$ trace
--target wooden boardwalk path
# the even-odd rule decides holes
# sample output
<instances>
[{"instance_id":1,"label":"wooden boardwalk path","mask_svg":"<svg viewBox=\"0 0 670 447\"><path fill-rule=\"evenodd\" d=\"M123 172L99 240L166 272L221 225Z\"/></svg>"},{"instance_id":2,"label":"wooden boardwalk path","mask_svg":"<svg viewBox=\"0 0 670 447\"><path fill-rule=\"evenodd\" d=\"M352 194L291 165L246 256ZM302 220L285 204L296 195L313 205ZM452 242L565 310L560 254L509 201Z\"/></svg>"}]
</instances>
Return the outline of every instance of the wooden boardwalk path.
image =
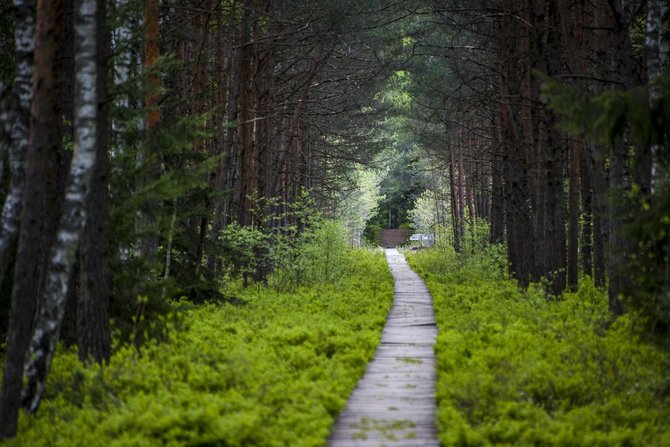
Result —
<instances>
[{"instance_id":1,"label":"wooden boardwalk path","mask_svg":"<svg viewBox=\"0 0 670 447\"><path fill-rule=\"evenodd\" d=\"M433 347L437 331L432 304L432 298L420 277L408 267L403 255L395 249L386 249L386 255L389 266L395 280L395 300L382 335L381 343L361 380L349 399L347 406L332 429L328 444L332 447L369 447L394 446L411 447L416 446L427 447L440 446L436 436L435 419L436 408L435 397L435 362Z\"/></svg>"}]
</instances>

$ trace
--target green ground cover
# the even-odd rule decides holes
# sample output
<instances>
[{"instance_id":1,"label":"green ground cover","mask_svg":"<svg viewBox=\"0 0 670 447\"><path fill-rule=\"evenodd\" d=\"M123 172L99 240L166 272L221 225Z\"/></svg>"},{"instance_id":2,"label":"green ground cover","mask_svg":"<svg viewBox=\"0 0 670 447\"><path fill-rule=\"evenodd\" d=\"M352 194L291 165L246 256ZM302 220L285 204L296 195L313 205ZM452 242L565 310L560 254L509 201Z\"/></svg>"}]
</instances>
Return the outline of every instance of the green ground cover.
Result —
<instances>
[{"instance_id":1,"label":"green ground cover","mask_svg":"<svg viewBox=\"0 0 670 447\"><path fill-rule=\"evenodd\" d=\"M236 304L191 305L180 313L182 323L171 331L167 342L149 342L139 351L129 346L118 349L106 367L83 366L74 353L62 350L55 358L46 396L36 416L21 415L19 436L4 446L281 446L322 446L330 428L374 353L393 297L392 280L381 252L351 251L346 258L346 271L336 283L299 289L291 293L280 293L256 286L236 291Z\"/></svg>"},{"instance_id":2,"label":"green ground cover","mask_svg":"<svg viewBox=\"0 0 670 447\"><path fill-rule=\"evenodd\" d=\"M670 355L641 338L634 318L628 315L614 321L608 313L606 296L585 279L577 292L564 295L562 299L548 299L538 286L523 293L502 272L501 254L494 251L462 261L448 251L429 250L406 255L410 264L425 280L433 296L439 332L436 347L438 374L437 392L439 437L444 446L530 445L555 446L670 446Z\"/></svg>"}]
</instances>

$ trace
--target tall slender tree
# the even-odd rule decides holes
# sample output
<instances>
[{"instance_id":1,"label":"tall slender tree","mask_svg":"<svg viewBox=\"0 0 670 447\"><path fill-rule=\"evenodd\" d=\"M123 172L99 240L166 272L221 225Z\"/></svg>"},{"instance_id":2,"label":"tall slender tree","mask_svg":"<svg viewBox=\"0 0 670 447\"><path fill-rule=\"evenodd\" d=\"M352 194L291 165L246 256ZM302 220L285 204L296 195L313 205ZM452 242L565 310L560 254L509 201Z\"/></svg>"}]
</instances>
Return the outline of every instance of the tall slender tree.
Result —
<instances>
[{"instance_id":1,"label":"tall slender tree","mask_svg":"<svg viewBox=\"0 0 670 447\"><path fill-rule=\"evenodd\" d=\"M98 108L96 119L96 162L90 185L85 228L81 238L79 262L80 266L79 291L77 310L77 342L80 360L92 359L100 363L109 359L111 352L111 339L109 319L110 280L109 225L108 197L109 175L108 134L109 120L108 78L110 50L109 32L106 25L107 19L106 0L96 0L96 47L97 79L96 88Z\"/></svg>"},{"instance_id":2,"label":"tall slender tree","mask_svg":"<svg viewBox=\"0 0 670 447\"><path fill-rule=\"evenodd\" d=\"M28 347L34 314L37 303L37 284L35 273L38 269L38 250L45 223L42 206L45 192L43 180L46 167L44 162L46 149L44 139L39 146L33 137L29 141L29 135L35 135L35 124L50 125L50 121L30 119L28 112L32 102L32 115L52 112L50 104L54 97L53 60L54 42L52 36L55 15L53 3L24 1L15 4L15 20L17 67L15 82L15 93L18 99L15 133L16 141L12 156L21 157L12 162L14 184L7 201L18 199L13 205L14 210L4 206L8 214L21 212L20 229L16 258L7 349L4 360L2 391L0 395L0 438L12 437L16 434L20 399L20 392L25 354ZM21 187L24 163L26 171L25 186ZM38 31L36 27L37 10L40 18ZM8 222L11 229L12 219L8 216ZM13 197L17 192L21 197ZM41 129L48 133L50 129ZM39 89L32 89L39 84ZM35 68L33 75L33 59Z\"/></svg>"},{"instance_id":3,"label":"tall slender tree","mask_svg":"<svg viewBox=\"0 0 670 447\"><path fill-rule=\"evenodd\" d=\"M27 385L23 392L24 404L29 411L36 411L43 394L48 373L58 338L59 331L64 314L69 282L75 261L77 251L86 220L86 211L90 188L96 162L98 137L98 84L100 80L98 66L97 0L79 0L76 5L75 24L75 85L74 112L75 146L60 224L56 240L51 248L46 287L44 293L44 303L37 321L30 346L30 355L26 367Z\"/></svg>"}]
</instances>

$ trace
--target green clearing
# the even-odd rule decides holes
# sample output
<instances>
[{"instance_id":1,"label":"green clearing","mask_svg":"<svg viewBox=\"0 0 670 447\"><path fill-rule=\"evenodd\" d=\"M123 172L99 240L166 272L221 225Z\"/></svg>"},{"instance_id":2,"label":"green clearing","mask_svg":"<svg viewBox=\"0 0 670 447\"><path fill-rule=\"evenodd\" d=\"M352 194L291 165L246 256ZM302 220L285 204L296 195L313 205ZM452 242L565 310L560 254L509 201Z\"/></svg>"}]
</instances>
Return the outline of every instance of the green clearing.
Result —
<instances>
[{"instance_id":1,"label":"green clearing","mask_svg":"<svg viewBox=\"0 0 670 447\"><path fill-rule=\"evenodd\" d=\"M298 289L292 293L281 293L255 286L236 290L236 296L248 304L222 304L188 305L180 312L179 323L170 330L168 342L147 342L139 352L131 346L117 349L107 367L85 366L78 361L75 353L62 350L55 359L47 387L47 394L35 418L22 412L18 437L1 445L6 446L298 446L322 446L330 428L374 353L393 297L392 280L381 251L350 250L344 273L337 283Z\"/></svg>"},{"instance_id":2,"label":"green clearing","mask_svg":"<svg viewBox=\"0 0 670 447\"><path fill-rule=\"evenodd\" d=\"M406 254L410 264L424 279L433 295L439 332L436 347L438 371L438 427L440 440L444 446L529 445L558 446L670 446L670 403L669 354L640 338L635 316L628 314L613 321L607 307L607 296L585 279L577 293L567 293L559 300L547 298L539 286L521 292L503 273L503 255L494 248L464 260L449 250L431 250Z\"/></svg>"}]
</instances>

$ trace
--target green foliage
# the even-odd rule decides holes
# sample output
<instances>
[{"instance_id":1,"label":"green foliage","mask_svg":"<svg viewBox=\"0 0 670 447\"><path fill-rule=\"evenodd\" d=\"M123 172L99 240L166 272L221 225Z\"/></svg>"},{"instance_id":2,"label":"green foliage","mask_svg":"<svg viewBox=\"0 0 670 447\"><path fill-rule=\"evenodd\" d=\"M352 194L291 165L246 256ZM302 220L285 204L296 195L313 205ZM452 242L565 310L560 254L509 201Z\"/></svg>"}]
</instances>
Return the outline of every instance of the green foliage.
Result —
<instances>
[{"instance_id":1,"label":"green foliage","mask_svg":"<svg viewBox=\"0 0 670 447\"><path fill-rule=\"evenodd\" d=\"M652 81L659 90L661 96L651 104L648 88L628 90L606 91L596 95L575 89L545 77L542 86L543 97L549 101L549 107L564 118L564 127L576 134L582 133L595 142L607 145L625 137L628 146L631 171L651 169L652 185L649 191L644 191L642 186L631 182L630 189L610 189L608 198L612 209L618 212L609 219L617 219L625 224L624 236L628 241L626 252L621 254L625 259L625 265L617 274L626 277L627 289L623 298L629 308L646 322L642 330L653 335L666 349L670 349L670 218L668 211L670 203L670 135L668 124L670 120L670 72L666 72ZM606 161L606 150L602 157Z\"/></svg>"},{"instance_id":2,"label":"green foliage","mask_svg":"<svg viewBox=\"0 0 670 447\"><path fill-rule=\"evenodd\" d=\"M398 147L388 151L385 155L388 159L384 161L387 165L385 175L380 184L380 191L383 198L379 203L378 212L368 222L368 226L379 226L385 229L399 228L403 224L410 223L409 211L414 207L414 203L425 189L422 168L419 162L419 157L408 138L397 142ZM369 241L374 242L371 238L372 234L369 230L366 234Z\"/></svg>"},{"instance_id":3,"label":"green foliage","mask_svg":"<svg viewBox=\"0 0 670 447\"><path fill-rule=\"evenodd\" d=\"M628 254L627 267L634 273L631 290L627 290L625 299L629 307L635 310L646 321L645 330L670 351L670 182L659 185L653 200L646 199L635 191L631 194L636 202L636 213L632 213L626 231L638 245L638 250Z\"/></svg>"},{"instance_id":4,"label":"green foliage","mask_svg":"<svg viewBox=\"0 0 670 447\"><path fill-rule=\"evenodd\" d=\"M411 83L411 76L409 72L400 70L394 72L389 76L386 87L378 96L377 100L381 102L388 102L396 111L409 112L412 104L412 99L408 89Z\"/></svg>"},{"instance_id":5,"label":"green foliage","mask_svg":"<svg viewBox=\"0 0 670 447\"><path fill-rule=\"evenodd\" d=\"M480 219L475 222L466 225L465 235L465 239L464 243L467 250L474 253L484 251L488 247L490 240L490 223L484 219Z\"/></svg>"},{"instance_id":6,"label":"green foliage","mask_svg":"<svg viewBox=\"0 0 670 447\"><path fill-rule=\"evenodd\" d=\"M382 225L375 223L367 223L363 236L364 235L366 241L374 246L377 246L381 244L381 237Z\"/></svg>"},{"instance_id":7,"label":"green foliage","mask_svg":"<svg viewBox=\"0 0 670 447\"><path fill-rule=\"evenodd\" d=\"M213 169L219 158L193 152L190 141L199 136L203 117L181 119L171 128L164 128L158 133L157 140L161 146L163 159L181 159L180 166L165 170L153 179L146 179L146 172L158 161L150 157L138 163L138 153L147 152L145 141L139 140L131 144L132 139L128 136L116 136L123 140L116 143L119 148L111 159L110 192L110 214L112 293L111 311L117 326L125 338L137 332L137 315L139 311L146 317L143 321L148 322L155 315L165 314L170 307L163 297L172 296L176 288L185 289L184 281L164 281L163 274L165 266L167 239L171 231L177 233L172 235L178 245L183 235L179 232L186 225L177 225L171 230L172 212L176 213L175 220L180 224L197 215L197 211L176 204L198 194L208 196L207 173ZM155 258L140 255L138 244L147 235L158 235L160 246ZM140 211L151 206L156 218L152 225L139 225ZM145 303L137 304L137 296L149 297ZM163 331L156 325L158 332L150 331L154 336Z\"/></svg>"},{"instance_id":8,"label":"green foliage","mask_svg":"<svg viewBox=\"0 0 670 447\"><path fill-rule=\"evenodd\" d=\"M415 201L412 208L408 212L414 228L418 233L436 233L438 226L445 221L438 217L440 211L447 212L448 208L442 199L445 195L442 190L436 191L436 189L426 189Z\"/></svg>"},{"instance_id":9,"label":"green foliage","mask_svg":"<svg viewBox=\"0 0 670 447\"><path fill-rule=\"evenodd\" d=\"M291 224L274 225L272 216L268 217L258 226L243 226L233 223L223 231L222 240L224 266L232 278L242 277L246 287L250 278L260 281L264 281L277 291L292 291L304 286L323 284L336 284L348 271L346 258L354 253L349 244L345 226L341 222L327 219L317 211L309 198L306 194L300 201L288 205ZM272 207L273 201L264 200Z\"/></svg>"},{"instance_id":10,"label":"green foliage","mask_svg":"<svg viewBox=\"0 0 670 447\"><path fill-rule=\"evenodd\" d=\"M313 223L303 231L288 237L277 238L271 252L275 263L275 270L268 280L270 286L281 291L294 290L300 287L327 284L335 284L344 277L345 273L350 273L346 260L352 255L353 251L347 244L345 227L338 221L320 220Z\"/></svg>"},{"instance_id":11,"label":"green foliage","mask_svg":"<svg viewBox=\"0 0 670 447\"><path fill-rule=\"evenodd\" d=\"M322 446L331 426L374 353L393 297L391 278L381 253L359 251L344 260L349 266L349 275L341 280L337 287L324 285L290 294L272 292L268 289L238 288L238 304L185 305L183 319L186 329L173 329L169 342L147 342L140 352L129 346L119 348L106 366L86 366L79 362L75 352L61 350L54 360L45 400L36 416L21 415L19 436L2 446L182 446L186 445L247 446Z\"/></svg>"},{"instance_id":12,"label":"green foliage","mask_svg":"<svg viewBox=\"0 0 670 447\"><path fill-rule=\"evenodd\" d=\"M590 139L598 143L607 145L616 140L623 138L625 132L633 131L635 137L638 141L647 142L651 137L651 111L646 90L638 89L628 91L620 90L605 91L597 95L560 83L540 73L536 73L542 80L541 90L543 99L549 101L549 107L565 119L561 122L565 129L574 134L584 134Z\"/></svg>"},{"instance_id":13,"label":"green foliage","mask_svg":"<svg viewBox=\"0 0 670 447\"><path fill-rule=\"evenodd\" d=\"M667 445L670 441L670 424L666 421L670 407L670 383L667 372L670 358L667 353L639 338L636 320L629 315L620 318L613 324L608 310L607 297L588 280L584 280L577 292L565 294L561 300L548 300L539 286L531 286L527 292L520 291L515 283L507 279L500 261L491 262L481 255L462 260L445 250L427 250L407 255L409 262L424 277L433 296L439 332L436 347L438 374L437 394L439 436L443 446L528 445L566 446Z\"/></svg>"},{"instance_id":14,"label":"green foliage","mask_svg":"<svg viewBox=\"0 0 670 447\"><path fill-rule=\"evenodd\" d=\"M343 197L337 210L337 214L344 222L348 233L349 243L355 247L360 247L362 242L361 238L366 227L366 224L372 215L376 214L379 202L385 198L380 193L380 180L374 171L359 168L355 171L356 177L356 186L350 190L343 193Z\"/></svg>"},{"instance_id":15,"label":"green foliage","mask_svg":"<svg viewBox=\"0 0 670 447\"><path fill-rule=\"evenodd\" d=\"M193 263L187 254L193 243L191 222L207 213L206 207L214 193L207 178L218 165L219 158L194 148L194 142L210 136L205 130L205 123L212 120L207 114L184 116L176 110L192 99L176 95L171 80L185 68L168 54L161 57L153 67L144 68L134 55L142 52L142 18L144 11L142 2L114 2L109 5L109 28L120 30L115 37L111 63L114 67L110 107L111 131L109 135L110 153L109 195L111 291L110 312L122 341L132 339L140 344L145 336L163 336L165 329L157 316L164 315L172 308L165 298L174 296L178 290L188 290L202 280L195 277ZM146 112L144 106L147 69L161 74L161 124L149 135L145 128ZM140 244L149 237L157 237L159 250L146 256L140 250ZM166 260L170 257L172 274L165 280ZM171 253L167 253L168 244L172 246Z\"/></svg>"},{"instance_id":16,"label":"green foliage","mask_svg":"<svg viewBox=\"0 0 670 447\"><path fill-rule=\"evenodd\" d=\"M227 257L230 263L229 268L235 276L241 275L246 278L250 275L256 274L267 256L264 248L268 246L269 240L269 235L263 232L260 228L252 226L241 226L236 223L232 223L225 228L222 235L223 243L227 251Z\"/></svg>"}]
</instances>

